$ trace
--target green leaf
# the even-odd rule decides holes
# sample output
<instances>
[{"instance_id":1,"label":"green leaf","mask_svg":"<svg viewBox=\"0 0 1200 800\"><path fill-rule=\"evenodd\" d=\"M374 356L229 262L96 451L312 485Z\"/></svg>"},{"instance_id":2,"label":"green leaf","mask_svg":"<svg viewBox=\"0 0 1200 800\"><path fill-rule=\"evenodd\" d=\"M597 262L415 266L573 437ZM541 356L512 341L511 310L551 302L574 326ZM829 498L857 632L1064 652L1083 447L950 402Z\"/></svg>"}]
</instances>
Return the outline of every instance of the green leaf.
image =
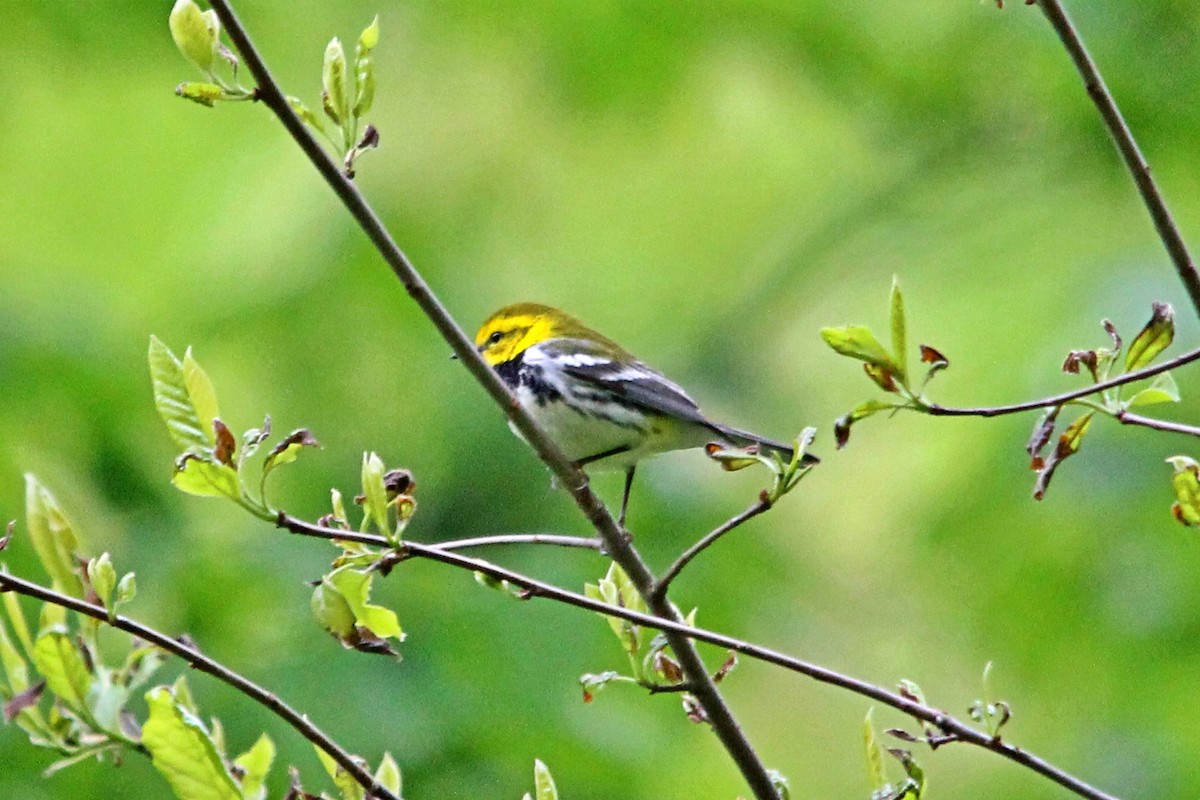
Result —
<instances>
[{"instance_id":1,"label":"green leaf","mask_svg":"<svg viewBox=\"0 0 1200 800\"><path fill-rule=\"evenodd\" d=\"M0 593L0 599L4 604L13 631L26 654L31 659L34 645L27 622L21 609L16 591Z\"/></svg>"},{"instance_id":2,"label":"green leaf","mask_svg":"<svg viewBox=\"0 0 1200 800\"><path fill-rule=\"evenodd\" d=\"M73 527L53 495L32 474L26 473L26 521L30 536L39 559L49 575L55 590L80 598L84 597L83 585L78 568L79 541Z\"/></svg>"},{"instance_id":3,"label":"green leaf","mask_svg":"<svg viewBox=\"0 0 1200 800\"><path fill-rule=\"evenodd\" d=\"M405 637L395 613L389 609L368 603L371 585L375 572L366 573L344 566L327 576L330 584L344 597L354 614L357 625L367 628L376 635L382 638L394 638L398 641L403 641Z\"/></svg>"},{"instance_id":4,"label":"green leaf","mask_svg":"<svg viewBox=\"0 0 1200 800\"><path fill-rule=\"evenodd\" d=\"M182 363L182 372L186 391L200 424L201 430L207 433L214 430L213 421L220 415L215 390L210 379L204 370L195 360L190 347L186 351Z\"/></svg>"},{"instance_id":5,"label":"green leaf","mask_svg":"<svg viewBox=\"0 0 1200 800\"><path fill-rule=\"evenodd\" d=\"M116 595L113 608L115 610L135 599L137 591L136 578L135 573L129 572L122 576L116 587Z\"/></svg>"},{"instance_id":6,"label":"green leaf","mask_svg":"<svg viewBox=\"0 0 1200 800\"><path fill-rule=\"evenodd\" d=\"M873 792L880 790L885 786L886 782L879 746L877 742L873 721L873 708L867 712L863 725L863 736L864 754L866 759L869 783Z\"/></svg>"},{"instance_id":7,"label":"green leaf","mask_svg":"<svg viewBox=\"0 0 1200 800\"><path fill-rule=\"evenodd\" d=\"M189 392L189 380L185 372L185 366L159 339L151 336L148 357L156 407L168 429L169 433L181 450L186 451L191 450L204 455L211 454L214 442L210 418L207 424L200 418L200 413ZM193 371L192 382L201 392L205 391L203 379ZM201 398L201 403L205 405L207 411L212 409L207 398Z\"/></svg>"},{"instance_id":8,"label":"green leaf","mask_svg":"<svg viewBox=\"0 0 1200 800\"><path fill-rule=\"evenodd\" d=\"M146 693L145 698L149 708L149 716L143 728L142 743L150 752L153 764L166 779L177 797L183 800L242 800L242 795L222 761L216 746L204 725L195 715L177 703L168 688L158 687Z\"/></svg>"},{"instance_id":9,"label":"green leaf","mask_svg":"<svg viewBox=\"0 0 1200 800\"><path fill-rule=\"evenodd\" d=\"M298 457L301 450L305 447L320 448L320 444L307 429L298 429L290 434L270 451L264 461L262 469L264 477L278 466L294 462Z\"/></svg>"},{"instance_id":10,"label":"green leaf","mask_svg":"<svg viewBox=\"0 0 1200 800\"><path fill-rule=\"evenodd\" d=\"M1174 312L1171 304L1155 302L1152 308L1152 317L1128 347L1126 361L1126 371L1136 370L1148 365L1164 350L1172 343L1174 335Z\"/></svg>"},{"instance_id":11,"label":"green leaf","mask_svg":"<svg viewBox=\"0 0 1200 800\"><path fill-rule=\"evenodd\" d=\"M234 764L242 769L241 793L244 800L265 800L267 796L267 789L265 785L265 779L275 757L276 749L271 739L264 732L248 751L234 759Z\"/></svg>"},{"instance_id":12,"label":"green leaf","mask_svg":"<svg viewBox=\"0 0 1200 800\"><path fill-rule=\"evenodd\" d=\"M535 794L535 800L558 800L558 793L549 769L540 759L535 759L534 772Z\"/></svg>"},{"instance_id":13,"label":"green leaf","mask_svg":"<svg viewBox=\"0 0 1200 800\"><path fill-rule=\"evenodd\" d=\"M94 590L100 602L109 612L110 620L115 616L112 604L112 596L116 586L117 578L109 553L105 552L101 556L91 559L88 563L88 575Z\"/></svg>"},{"instance_id":14,"label":"green leaf","mask_svg":"<svg viewBox=\"0 0 1200 800\"><path fill-rule=\"evenodd\" d=\"M361 477L366 514L364 525L368 520L372 522L379 533L386 535L390 534L387 506L388 501L384 481L385 467L380 458L373 452L364 453Z\"/></svg>"},{"instance_id":15,"label":"green leaf","mask_svg":"<svg viewBox=\"0 0 1200 800\"><path fill-rule=\"evenodd\" d=\"M402 778L400 770L396 762L389 752L385 752L379 766L374 775L375 780L381 785L398 797L402 794Z\"/></svg>"},{"instance_id":16,"label":"green leaf","mask_svg":"<svg viewBox=\"0 0 1200 800\"><path fill-rule=\"evenodd\" d=\"M182 98L210 108L214 106L216 101L225 98L225 92L222 87L216 84L203 82L186 82L178 85L175 90L175 94Z\"/></svg>"},{"instance_id":17,"label":"green leaf","mask_svg":"<svg viewBox=\"0 0 1200 800\"><path fill-rule=\"evenodd\" d=\"M0 619L0 664L3 668L7 685L13 694L18 694L30 687L28 668L26 661L10 639L7 626Z\"/></svg>"},{"instance_id":18,"label":"green leaf","mask_svg":"<svg viewBox=\"0 0 1200 800\"><path fill-rule=\"evenodd\" d=\"M1095 412L1087 412L1073 421L1060 437L1057 448L1057 453L1059 460L1076 453L1080 449L1082 441L1091 423Z\"/></svg>"},{"instance_id":19,"label":"green leaf","mask_svg":"<svg viewBox=\"0 0 1200 800\"><path fill-rule=\"evenodd\" d=\"M1170 372L1160 374L1152 383L1151 386L1138 392L1125 403L1126 408L1142 405L1146 405L1169 402L1176 403L1180 402L1180 394L1176 383Z\"/></svg>"},{"instance_id":20,"label":"green leaf","mask_svg":"<svg viewBox=\"0 0 1200 800\"><path fill-rule=\"evenodd\" d=\"M37 671L45 678L48 688L69 707L79 711L87 708L87 695L94 679L78 648L69 635L61 630L51 630L39 636L34 646L33 659Z\"/></svg>"},{"instance_id":21,"label":"green leaf","mask_svg":"<svg viewBox=\"0 0 1200 800\"><path fill-rule=\"evenodd\" d=\"M823 340L833 349L841 355L861 360L874 366L884 368L894 373L898 373L899 369L888 352L876 338L869 328L862 326L849 326L839 328L829 327L821 329L820 334Z\"/></svg>"},{"instance_id":22,"label":"green leaf","mask_svg":"<svg viewBox=\"0 0 1200 800\"><path fill-rule=\"evenodd\" d=\"M339 765L333 758L321 748L314 745L314 749L322 765L341 793L343 800L364 800L365 791L355 778Z\"/></svg>"},{"instance_id":23,"label":"green leaf","mask_svg":"<svg viewBox=\"0 0 1200 800\"><path fill-rule=\"evenodd\" d=\"M172 483L180 490L196 496L222 496L235 500L241 499L241 488L239 475L233 467L203 458L192 453L185 453L176 463L175 471L172 477Z\"/></svg>"},{"instance_id":24,"label":"green leaf","mask_svg":"<svg viewBox=\"0 0 1200 800\"><path fill-rule=\"evenodd\" d=\"M841 449L848 442L851 426L861 420L870 417L878 412L898 408L894 404L876 400L871 400L859 404L847 414L837 419L834 424L835 441L837 449Z\"/></svg>"},{"instance_id":25,"label":"green leaf","mask_svg":"<svg viewBox=\"0 0 1200 800\"><path fill-rule=\"evenodd\" d=\"M173 39L181 54L205 73L211 74L215 47L215 37L208 20L198 6L193 0L177 0L169 16L169 28Z\"/></svg>"},{"instance_id":26,"label":"green leaf","mask_svg":"<svg viewBox=\"0 0 1200 800\"><path fill-rule=\"evenodd\" d=\"M321 627L343 641L351 637L354 633L355 617L350 605L337 589L323 579L315 588L310 602L314 616Z\"/></svg>"},{"instance_id":27,"label":"green leaf","mask_svg":"<svg viewBox=\"0 0 1200 800\"><path fill-rule=\"evenodd\" d=\"M1171 509L1174 516L1180 523L1191 527L1200 526L1200 464L1194 459L1184 456L1174 456L1165 460L1174 468L1172 483L1176 500Z\"/></svg>"},{"instance_id":28,"label":"green leaf","mask_svg":"<svg viewBox=\"0 0 1200 800\"><path fill-rule=\"evenodd\" d=\"M325 112L339 126L348 118L349 108L346 92L346 76L347 66L345 52L339 39L335 36L328 44L324 55L322 76L323 92L322 98Z\"/></svg>"},{"instance_id":29,"label":"green leaf","mask_svg":"<svg viewBox=\"0 0 1200 800\"><path fill-rule=\"evenodd\" d=\"M355 101L353 113L356 118L361 117L367 113L372 105L375 89L375 81L372 51L379 41L379 18L377 14L370 25L361 33L357 43L354 68L355 88Z\"/></svg>"},{"instance_id":30,"label":"green leaf","mask_svg":"<svg viewBox=\"0 0 1200 800\"><path fill-rule=\"evenodd\" d=\"M903 299L899 284L898 277L894 275L890 299L890 322L892 345L892 355L896 368L896 373L901 383L907 383L907 362L906 323Z\"/></svg>"}]
</instances>

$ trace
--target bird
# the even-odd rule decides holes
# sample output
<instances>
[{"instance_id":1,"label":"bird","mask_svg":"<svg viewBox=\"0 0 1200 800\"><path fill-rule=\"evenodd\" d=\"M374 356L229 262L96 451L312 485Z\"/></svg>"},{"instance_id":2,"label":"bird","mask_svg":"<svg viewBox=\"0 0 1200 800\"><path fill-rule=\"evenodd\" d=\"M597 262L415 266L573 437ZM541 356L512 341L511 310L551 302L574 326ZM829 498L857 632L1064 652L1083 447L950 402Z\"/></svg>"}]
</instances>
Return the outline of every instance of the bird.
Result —
<instances>
[{"instance_id":1,"label":"bird","mask_svg":"<svg viewBox=\"0 0 1200 800\"><path fill-rule=\"evenodd\" d=\"M474 339L478 352L513 392L519 402L578 468L625 471L625 483L618 523L623 529L637 463L646 457L669 451L702 447L715 440L738 447L756 446L762 451L777 454L786 464L794 458L792 446L706 418L695 401L679 386L614 342L556 307L524 301L498 309L480 327ZM806 453L802 461L806 465L818 463L819 459Z\"/></svg>"}]
</instances>

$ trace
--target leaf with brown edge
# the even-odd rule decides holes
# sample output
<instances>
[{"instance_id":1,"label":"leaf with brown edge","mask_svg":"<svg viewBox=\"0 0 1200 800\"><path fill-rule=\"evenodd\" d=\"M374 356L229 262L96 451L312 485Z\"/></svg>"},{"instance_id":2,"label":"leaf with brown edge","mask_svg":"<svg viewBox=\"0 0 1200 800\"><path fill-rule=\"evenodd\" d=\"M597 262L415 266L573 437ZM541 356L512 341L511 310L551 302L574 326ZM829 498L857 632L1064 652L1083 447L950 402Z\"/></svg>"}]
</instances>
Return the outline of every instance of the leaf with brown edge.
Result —
<instances>
[{"instance_id":1,"label":"leaf with brown edge","mask_svg":"<svg viewBox=\"0 0 1200 800\"><path fill-rule=\"evenodd\" d=\"M1139 369L1149 364L1172 343L1174 335L1174 310L1170 304L1155 302L1152 307L1152 315L1150 320L1130 344L1126 359L1126 370L1131 371Z\"/></svg>"},{"instance_id":2,"label":"leaf with brown edge","mask_svg":"<svg viewBox=\"0 0 1200 800\"><path fill-rule=\"evenodd\" d=\"M1113 349L1114 355L1121 350L1123 343L1121 338L1117 332L1115 325L1110 321L1105 318L1102 322L1102 326L1113 342Z\"/></svg>"},{"instance_id":3,"label":"leaf with brown edge","mask_svg":"<svg viewBox=\"0 0 1200 800\"><path fill-rule=\"evenodd\" d=\"M1090 426L1094 413L1089 411L1073 421L1059 438L1055 449L1044 462L1039 470L1034 489L1034 499L1039 500L1043 499L1048 488L1049 483L1060 464L1067 458L1077 453L1080 448L1084 436Z\"/></svg>"},{"instance_id":4,"label":"leaf with brown edge","mask_svg":"<svg viewBox=\"0 0 1200 800\"><path fill-rule=\"evenodd\" d=\"M854 423L885 410L897 408L897 406L878 400L872 400L861 403L848 413L835 421L834 428L835 440L837 449L842 449L848 441L851 427Z\"/></svg>"},{"instance_id":5,"label":"leaf with brown edge","mask_svg":"<svg viewBox=\"0 0 1200 800\"><path fill-rule=\"evenodd\" d=\"M1035 425L1030 438L1026 446L1026 451L1035 461L1034 469L1040 469L1041 452L1049 441L1054 431L1058 414L1061 410L1061 406L1055 406L1046 410Z\"/></svg>"},{"instance_id":6,"label":"leaf with brown edge","mask_svg":"<svg viewBox=\"0 0 1200 800\"><path fill-rule=\"evenodd\" d=\"M714 683L719 683L738 665L738 660L736 652L730 651L728 658L726 660L713 676Z\"/></svg>"},{"instance_id":7,"label":"leaf with brown edge","mask_svg":"<svg viewBox=\"0 0 1200 800\"><path fill-rule=\"evenodd\" d=\"M263 478L275 468L281 465L290 463L296 460L301 449L305 447L321 448L320 444L312 435L310 431L302 428L292 432L269 452L263 464Z\"/></svg>"},{"instance_id":8,"label":"leaf with brown edge","mask_svg":"<svg viewBox=\"0 0 1200 800\"><path fill-rule=\"evenodd\" d=\"M1172 514L1180 523L1190 527L1200 526L1200 463L1188 456L1173 456L1165 460L1174 468L1172 484L1176 499L1171 508Z\"/></svg>"},{"instance_id":9,"label":"leaf with brown edge","mask_svg":"<svg viewBox=\"0 0 1200 800\"><path fill-rule=\"evenodd\" d=\"M891 393L897 393L899 389L896 379L896 375L891 368L868 363L864 363L863 368L868 377L878 386L885 391Z\"/></svg>"},{"instance_id":10,"label":"leaf with brown edge","mask_svg":"<svg viewBox=\"0 0 1200 800\"><path fill-rule=\"evenodd\" d=\"M921 362L930 364L924 380L926 384L939 372L949 367L948 358L934 348L924 344L920 344L919 349L921 356Z\"/></svg>"},{"instance_id":11,"label":"leaf with brown edge","mask_svg":"<svg viewBox=\"0 0 1200 800\"><path fill-rule=\"evenodd\" d=\"M217 461L228 466L235 466L233 458L237 445L235 437L226 425L218 418L213 418L212 423L215 443L214 450L214 456Z\"/></svg>"},{"instance_id":12,"label":"leaf with brown edge","mask_svg":"<svg viewBox=\"0 0 1200 800\"><path fill-rule=\"evenodd\" d=\"M46 688L46 681L42 680L22 691L15 694L8 700L3 703L3 719L6 725L11 723L21 712L28 708L37 706Z\"/></svg>"},{"instance_id":13,"label":"leaf with brown edge","mask_svg":"<svg viewBox=\"0 0 1200 800\"><path fill-rule=\"evenodd\" d=\"M1061 368L1064 373L1079 374L1081 366L1086 367L1092 376L1094 381L1099 381L1098 368L1099 359L1096 350L1074 350L1069 352Z\"/></svg>"}]
</instances>

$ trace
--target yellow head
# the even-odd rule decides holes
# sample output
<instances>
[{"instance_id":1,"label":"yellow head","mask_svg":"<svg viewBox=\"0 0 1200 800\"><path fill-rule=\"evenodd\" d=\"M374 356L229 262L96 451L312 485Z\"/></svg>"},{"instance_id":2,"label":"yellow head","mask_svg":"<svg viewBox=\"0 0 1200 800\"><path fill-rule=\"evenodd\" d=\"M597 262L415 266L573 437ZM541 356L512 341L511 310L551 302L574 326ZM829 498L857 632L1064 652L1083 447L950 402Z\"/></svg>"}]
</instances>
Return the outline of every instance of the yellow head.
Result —
<instances>
[{"instance_id":1,"label":"yellow head","mask_svg":"<svg viewBox=\"0 0 1200 800\"><path fill-rule=\"evenodd\" d=\"M513 360L530 347L549 339L564 337L580 338L604 344L622 352L618 345L588 328L578 320L552 307L534 303L519 303L504 307L496 312L481 326L475 338L477 348L485 360L492 366Z\"/></svg>"}]
</instances>

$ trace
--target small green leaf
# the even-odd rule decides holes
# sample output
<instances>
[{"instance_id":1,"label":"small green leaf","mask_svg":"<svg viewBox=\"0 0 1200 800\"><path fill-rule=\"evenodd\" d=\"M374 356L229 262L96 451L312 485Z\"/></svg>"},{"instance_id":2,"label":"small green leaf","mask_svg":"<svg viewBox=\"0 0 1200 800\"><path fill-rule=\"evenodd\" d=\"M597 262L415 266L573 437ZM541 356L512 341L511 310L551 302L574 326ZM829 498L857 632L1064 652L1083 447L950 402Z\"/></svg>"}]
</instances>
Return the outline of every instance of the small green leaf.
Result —
<instances>
[{"instance_id":1,"label":"small green leaf","mask_svg":"<svg viewBox=\"0 0 1200 800\"><path fill-rule=\"evenodd\" d=\"M859 404L847 414L835 420L834 429L836 446L839 450L848 442L851 426L860 420L870 417L878 412L898 408L893 404L876 400L871 400Z\"/></svg>"},{"instance_id":2,"label":"small green leaf","mask_svg":"<svg viewBox=\"0 0 1200 800\"><path fill-rule=\"evenodd\" d=\"M304 122L316 130L323 133L325 130L323 120L304 104L299 98L288 96L286 99L293 112Z\"/></svg>"},{"instance_id":3,"label":"small green leaf","mask_svg":"<svg viewBox=\"0 0 1200 800\"><path fill-rule=\"evenodd\" d=\"M185 352L181 366L186 392L200 424L201 430L206 433L214 430L214 421L219 415L218 405L215 390L211 381L207 374L194 358L190 346Z\"/></svg>"},{"instance_id":4,"label":"small green leaf","mask_svg":"<svg viewBox=\"0 0 1200 800\"><path fill-rule=\"evenodd\" d=\"M384 480L385 467L380 458L373 452L364 453L361 477L366 514L364 520L364 525L368 520L373 523L377 532L386 535L390 534L387 506L388 502Z\"/></svg>"},{"instance_id":5,"label":"small green leaf","mask_svg":"<svg viewBox=\"0 0 1200 800\"><path fill-rule=\"evenodd\" d=\"M372 22L360 35L356 48L354 71L355 87L355 101L353 113L357 119L367 113L372 105L375 89L375 81L372 51L379 41L379 18L377 14Z\"/></svg>"},{"instance_id":6,"label":"small green leaf","mask_svg":"<svg viewBox=\"0 0 1200 800\"><path fill-rule=\"evenodd\" d=\"M335 488L331 490L331 505L333 518L342 524L346 528L350 527L341 492Z\"/></svg>"},{"instance_id":7,"label":"small green leaf","mask_svg":"<svg viewBox=\"0 0 1200 800\"><path fill-rule=\"evenodd\" d=\"M869 782L873 792L882 789L886 783L880 750L876 737L873 721L873 708L867 712L863 725L863 742Z\"/></svg>"},{"instance_id":8,"label":"small green leaf","mask_svg":"<svg viewBox=\"0 0 1200 800\"><path fill-rule=\"evenodd\" d=\"M114 606L114 610L118 609L122 606L134 600L137 592L136 577L134 572L129 572L122 576L117 585Z\"/></svg>"},{"instance_id":9,"label":"small green leaf","mask_svg":"<svg viewBox=\"0 0 1200 800\"><path fill-rule=\"evenodd\" d=\"M322 580L315 588L310 602L314 616L322 628L343 641L353 636L355 621L354 613L348 602L335 587Z\"/></svg>"},{"instance_id":10,"label":"small green leaf","mask_svg":"<svg viewBox=\"0 0 1200 800\"><path fill-rule=\"evenodd\" d=\"M882 367L896 374L900 371L891 356L866 326L849 326L840 328L829 327L821 329L820 334L823 340L833 349L841 355L861 360L876 367Z\"/></svg>"},{"instance_id":11,"label":"small green leaf","mask_svg":"<svg viewBox=\"0 0 1200 800\"><path fill-rule=\"evenodd\" d=\"M78 570L80 544L74 529L51 492L41 484L34 475L26 473L26 522L34 548L55 589L78 598L84 597L82 581Z\"/></svg>"},{"instance_id":12,"label":"small green leaf","mask_svg":"<svg viewBox=\"0 0 1200 800\"><path fill-rule=\"evenodd\" d=\"M1082 441L1090 425L1095 412L1087 412L1073 421L1060 437L1057 448L1057 453L1060 460L1076 453L1080 449Z\"/></svg>"},{"instance_id":13,"label":"small green leaf","mask_svg":"<svg viewBox=\"0 0 1200 800\"><path fill-rule=\"evenodd\" d=\"M389 609L368 603L371 585L375 572L366 573L347 567L336 570L328 576L329 581L349 603L358 625L366 628L381 638L394 638L398 641L403 641L405 637L395 613Z\"/></svg>"},{"instance_id":14,"label":"small green leaf","mask_svg":"<svg viewBox=\"0 0 1200 800\"><path fill-rule=\"evenodd\" d=\"M159 339L151 336L148 357L156 406L171 436L182 451L192 450L204 454L211 453L213 445L211 419L207 425L201 421L198 411L190 395L184 365ZM192 380L199 385L199 379L194 376Z\"/></svg>"},{"instance_id":15,"label":"small green leaf","mask_svg":"<svg viewBox=\"0 0 1200 800\"><path fill-rule=\"evenodd\" d=\"M534 772L535 794L535 800L558 800L558 795L556 787L549 769L541 760L535 758Z\"/></svg>"},{"instance_id":16,"label":"small green leaf","mask_svg":"<svg viewBox=\"0 0 1200 800\"><path fill-rule=\"evenodd\" d=\"M234 759L234 764L242 769L243 775L241 779L241 793L244 800L266 800L267 794L265 780L276 754L276 749L271 739L264 732L248 751Z\"/></svg>"},{"instance_id":17,"label":"small green leaf","mask_svg":"<svg viewBox=\"0 0 1200 800\"><path fill-rule=\"evenodd\" d=\"M109 612L110 621L115 615L112 600L117 581L116 571L112 564L109 553L105 552L101 556L91 559L88 563L88 574L93 588L100 602Z\"/></svg>"},{"instance_id":18,"label":"small green leaf","mask_svg":"<svg viewBox=\"0 0 1200 800\"><path fill-rule=\"evenodd\" d=\"M210 108L215 106L215 101L225 98L225 93L221 86L212 83L200 82L185 82L178 85L175 90L175 94L182 98Z\"/></svg>"},{"instance_id":19,"label":"small green leaf","mask_svg":"<svg viewBox=\"0 0 1200 800\"><path fill-rule=\"evenodd\" d=\"M189 452L184 454L176 463L175 471L172 477L172 483L180 490L196 496L222 496L236 500L241 498L240 478L236 470L229 465L210 461Z\"/></svg>"},{"instance_id":20,"label":"small green leaf","mask_svg":"<svg viewBox=\"0 0 1200 800\"><path fill-rule=\"evenodd\" d=\"M1152 316L1150 320L1129 345L1126 360L1126 371L1137 370L1149 364L1172 343L1174 335L1174 312L1171 304L1155 302L1152 308Z\"/></svg>"},{"instance_id":21,"label":"small green leaf","mask_svg":"<svg viewBox=\"0 0 1200 800\"><path fill-rule=\"evenodd\" d=\"M1190 527L1200 526L1200 463L1193 459L1185 456L1174 456L1165 460L1174 468L1172 483L1176 500L1171 509L1174 516L1181 523Z\"/></svg>"},{"instance_id":22,"label":"small green leaf","mask_svg":"<svg viewBox=\"0 0 1200 800\"><path fill-rule=\"evenodd\" d=\"M325 113L339 126L349 117L349 107L346 91L346 76L347 66L345 52L339 39L334 37L327 46L324 57L322 75L323 93L322 97Z\"/></svg>"},{"instance_id":23,"label":"small green leaf","mask_svg":"<svg viewBox=\"0 0 1200 800\"><path fill-rule=\"evenodd\" d=\"M93 678L77 646L67 633L60 629L49 631L40 635L34 644L33 661L38 672L45 678L48 688L69 707L78 711L85 709L88 694Z\"/></svg>"},{"instance_id":24,"label":"small green leaf","mask_svg":"<svg viewBox=\"0 0 1200 800\"><path fill-rule=\"evenodd\" d=\"M298 429L290 434L270 451L264 461L262 469L264 477L270 473L276 467L293 462L297 459L301 450L305 447L320 448L320 444L307 429Z\"/></svg>"},{"instance_id":25,"label":"small green leaf","mask_svg":"<svg viewBox=\"0 0 1200 800\"><path fill-rule=\"evenodd\" d=\"M332 757L321 748L314 745L314 749L320 762L339 790L344 800L364 800L365 791L355 778L347 772Z\"/></svg>"},{"instance_id":26,"label":"small green leaf","mask_svg":"<svg viewBox=\"0 0 1200 800\"><path fill-rule=\"evenodd\" d=\"M890 322L892 345L892 355L896 368L897 375L901 383L907 383L907 362L906 321L902 294L897 276L894 275L890 299Z\"/></svg>"},{"instance_id":27,"label":"small green leaf","mask_svg":"<svg viewBox=\"0 0 1200 800\"><path fill-rule=\"evenodd\" d=\"M398 797L402 794L402 776L398 765L390 753L385 751L379 766L374 775L375 780L382 786Z\"/></svg>"},{"instance_id":28,"label":"small green leaf","mask_svg":"<svg viewBox=\"0 0 1200 800\"><path fill-rule=\"evenodd\" d=\"M1126 408L1142 405L1146 405L1169 402L1176 403L1180 402L1180 394L1176 383L1170 372L1160 374L1152 383L1151 386L1138 392L1125 403Z\"/></svg>"},{"instance_id":29,"label":"small green leaf","mask_svg":"<svg viewBox=\"0 0 1200 800\"><path fill-rule=\"evenodd\" d=\"M6 679L6 683L12 694L19 694L30 687L28 668L26 661L10 639L7 626L0 619L0 664L3 668Z\"/></svg>"},{"instance_id":30,"label":"small green leaf","mask_svg":"<svg viewBox=\"0 0 1200 800\"><path fill-rule=\"evenodd\" d=\"M14 634L27 656L31 657L34 645L27 622L21 609L16 592L2 592L0 596L0 600L4 605Z\"/></svg>"},{"instance_id":31,"label":"small green leaf","mask_svg":"<svg viewBox=\"0 0 1200 800\"><path fill-rule=\"evenodd\" d=\"M214 32L204 14L193 0L177 0L169 16L169 28L173 39L181 54L204 72L211 75L215 48Z\"/></svg>"},{"instance_id":32,"label":"small green leaf","mask_svg":"<svg viewBox=\"0 0 1200 800\"><path fill-rule=\"evenodd\" d=\"M142 743L150 752L153 764L169 783L176 796L182 800L242 800L242 795L222 761L216 745L200 719L177 702L166 687L158 687L146 693L145 697L149 710L149 716L143 728Z\"/></svg>"}]
</instances>

